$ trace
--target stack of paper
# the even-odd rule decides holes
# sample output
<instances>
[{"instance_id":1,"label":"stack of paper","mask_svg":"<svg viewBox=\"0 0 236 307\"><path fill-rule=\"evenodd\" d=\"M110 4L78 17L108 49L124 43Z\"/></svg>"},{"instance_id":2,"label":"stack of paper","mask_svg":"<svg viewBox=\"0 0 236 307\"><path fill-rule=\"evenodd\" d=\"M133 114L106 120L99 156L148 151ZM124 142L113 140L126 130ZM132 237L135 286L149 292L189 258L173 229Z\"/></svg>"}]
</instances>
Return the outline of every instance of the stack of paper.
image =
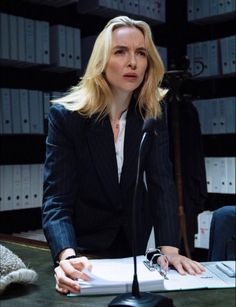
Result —
<instances>
[{"instance_id":1,"label":"stack of paper","mask_svg":"<svg viewBox=\"0 0 236 307\"><path fill-rule=\"evenodd\" d=\"M200 289L203 288L231 288L235 287L235 278L229 276L226 271L222 271L221 266L231 268L227 270L235 270L235 261L213 262L206 262L202 263L206 270L201 274L193 276L188 274L184 275L180 275L176 270L170 268L166 280L161 276L157 270L149 270L144 264L145 256L137 256L137 269L140 291L145 292L151 292L175 290ZM132 293L133 271L134 273L133 259L131 256L130 258L114 259L98 259L90 261L93 266L92 273L87 270L83 272L90 277L89 281L78 280L81 290L79 294L68 294L68 296L85 295L92 295L128 293Z\"/></svg>"},{"instance_id":2,"label":"stack of paper","mask_svg":"<svg viewBox=\"0 0 236 307\"><path fill-rule=\"evenodd\" d=\"M81 288L80 295L91 294L95 295L100 294L115 294L122 293L131 292L132 288L133 276L134 272L133 259L134 258L130 257L129 258L115 259L106 259L92 260L90 261L93 266L92 273L84 271L85 274L89 275L90 279L88 282L78 280ZM137 269L140 291L155 291L159 289L164 289L164 279L157 270L151 272L143 263L146 257L142 256L137 256Z\"/></svg>"}]
</instances>

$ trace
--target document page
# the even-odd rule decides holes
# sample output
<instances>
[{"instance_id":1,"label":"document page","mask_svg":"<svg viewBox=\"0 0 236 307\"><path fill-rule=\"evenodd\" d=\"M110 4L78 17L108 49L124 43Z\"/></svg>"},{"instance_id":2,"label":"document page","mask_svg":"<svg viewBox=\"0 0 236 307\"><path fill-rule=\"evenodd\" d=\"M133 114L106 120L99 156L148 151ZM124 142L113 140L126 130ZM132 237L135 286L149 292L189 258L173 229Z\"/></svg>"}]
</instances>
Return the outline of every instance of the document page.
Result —
<instances>
[{"instance_id":1,"label":"document page","mask_svg":"<svg viewBox=\"0 0 236 307\"><path fill-rule=\"evenodd\" d=\"M205 262L201 264L205 267L205 272L199 275L194 276L188 274L184 275L180 275L177 271L173 269L169 270L168 275L168 280L164 280L164 286L165 290L199 289L202 288L230 288L235 287L235 278L230 277L228 276L217 268L220 262ZM226 263L228 262L223 261ZM231 264L232 266L232 261Z\"/></svg>"},{"instance_id":2,"label":"document page","mask_svg":"<svg viewBox=\"0 0 236 307\"><path fill-rule=\"evenodd\" d=\"M89 276L90 280L86 281L79 280L79 282L81 289L80 295L87 294L112 294L130 292L132 288L134 269L133 260L132 256L127 258L109 259L99 259L91 260L90 262L93 266L92 273L84 269L84 273ZM139 285L141 291L156 291L160 289L164 289L164 279L157 270L151 271L145 266L143 262L146 258L143 256L137 256L137 270Z\"/></svg>"}]
</instances>

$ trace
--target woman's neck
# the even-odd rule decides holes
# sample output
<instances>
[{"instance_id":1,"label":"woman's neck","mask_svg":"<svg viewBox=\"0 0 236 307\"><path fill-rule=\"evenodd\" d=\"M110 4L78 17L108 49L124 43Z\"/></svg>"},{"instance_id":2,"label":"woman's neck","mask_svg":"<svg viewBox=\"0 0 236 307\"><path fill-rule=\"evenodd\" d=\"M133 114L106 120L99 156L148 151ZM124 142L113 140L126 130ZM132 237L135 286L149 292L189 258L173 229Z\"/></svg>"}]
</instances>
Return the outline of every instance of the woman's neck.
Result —
<instances>
[{"instance_id":1,"label":"woman's neck","mask_svg":"<svg viewBox=\"0 0 236 307\"><path fill-rule=\"evenodd\" d=\"M110 113L110 118L112 121L116 121L120 119L121 115L128 109L131 97L130 96L122 99L120 98L122 97L117 98L116 97L112 103Z\"/></svg>"}]
</instances>

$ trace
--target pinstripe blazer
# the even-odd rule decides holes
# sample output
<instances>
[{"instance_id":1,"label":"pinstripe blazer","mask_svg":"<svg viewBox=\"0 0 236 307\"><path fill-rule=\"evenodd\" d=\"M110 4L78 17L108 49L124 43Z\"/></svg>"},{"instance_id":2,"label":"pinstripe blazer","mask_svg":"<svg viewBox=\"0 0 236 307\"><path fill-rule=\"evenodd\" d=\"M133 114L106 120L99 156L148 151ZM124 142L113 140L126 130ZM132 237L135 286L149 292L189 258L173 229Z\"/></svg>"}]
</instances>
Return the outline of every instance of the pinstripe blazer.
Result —
<instances>
[{"instance_id":1,"label":"pinstripe blazer","mask_svg":"<svg viewBox=\"0 0 236 307\"><path fill-rule=\"evenodd\" d=\"M131 224L133 195L136 175L138 153L142 132L143 120L135 106L135 101L132 99L127 115L124 145L124 159L121 177L119 183L113 133L108 116L99 121L94 118L84 118L76 112L67 111L62 105L53 105L50 109L48 134L46 142L46 157L44 175L44 195L42 211L42 225L54 259L61 250L70 247L75 249L79 248L89 250L102 250L108 248L121 228L123 228L131 245L132 239ZM152 225L154 225L156 241L157 245L178 246L178 224L175 185L172 176L172 168L169 158L168 135L165 120L158 120L157 135L147 139L141 162L141 170L145 170L147 186L145 185L142 175L139 183L136 208L137 212L137 231L138 245L137 250L138 254L144 254Z\"/></svg>"}]
</instances>

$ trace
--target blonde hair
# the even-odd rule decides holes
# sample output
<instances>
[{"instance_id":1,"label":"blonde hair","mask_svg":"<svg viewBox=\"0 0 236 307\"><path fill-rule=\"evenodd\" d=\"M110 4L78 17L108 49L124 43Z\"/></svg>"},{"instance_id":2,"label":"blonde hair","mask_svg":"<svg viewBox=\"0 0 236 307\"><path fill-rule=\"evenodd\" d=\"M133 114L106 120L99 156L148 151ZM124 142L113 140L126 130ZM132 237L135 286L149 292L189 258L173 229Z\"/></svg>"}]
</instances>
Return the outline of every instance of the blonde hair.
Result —
<instances>
[{"instance_id":1,"label":"blonde hair","mask_svg":"<svg viewBox=\"0 0 236 307\"><path fill-rule=\"evenodd\" d=\"M90 117L96 114L101 118L109 113L109 102L112 98L112 92L105 78L104 73L111 52L112 32L119 27L136 27L143 33L148 55L148 65L143 82L138 89L135 90L135 93L139 109L143 117L157 117L161 115L161 111L160 102L167 91L160 88L160 83L164 75L164 66L159 54L153 41L151 31L149 25L145 22L131 19L126 16L121 16L113 18L109 21L103 30L98 36L96 40L84 75L76 86L72 87L70 91L64 97L51 101L62 104L69 110L76 111L82 115L88 117Z\"/></svg>"}]
</instances>

